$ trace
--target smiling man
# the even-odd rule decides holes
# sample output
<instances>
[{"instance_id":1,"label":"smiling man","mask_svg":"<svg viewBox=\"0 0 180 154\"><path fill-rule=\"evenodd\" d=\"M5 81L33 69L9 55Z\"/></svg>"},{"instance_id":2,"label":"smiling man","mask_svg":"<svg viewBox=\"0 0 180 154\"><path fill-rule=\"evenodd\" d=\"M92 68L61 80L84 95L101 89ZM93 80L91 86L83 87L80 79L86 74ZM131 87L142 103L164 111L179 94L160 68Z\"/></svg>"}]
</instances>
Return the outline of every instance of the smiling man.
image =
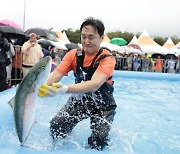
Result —
<instances>
[{"instance_id":1,"label":"smiling man","mask_svg":"<svg viewBox=\"0 0 180 154\"><path fill-rule=\"evenodd\" d=\"M46 96L52 96L60 94L69 93L81 93L81 95L72 95L64 106L50 122L50 129L51 135L53 139L63 138L67 136L77 124L84 119L90 118L90 127L92 131L91 135L88 139L88 147L93 149L102 150L108 145L109 138L108 137L111 125L113 121L115 113L116 105L113 95L113 82L112 77L114 70L115 64L115 60L111 53L106 49L100 48L100 44L104 37L104 31L105 29L103 24L100 20L92 18L87 18L82 24L80 28L81 33L81 37L82 49L80 50L74 49L67 53L63 59L63 60L57 67L50 75L46 84L43 84L39 90L39 96L43 97ZM75 84L68 85L64 85L59 82L63 77L69 73L72 69L74 72L75 80Z\"/></svg>"}]
</instances>

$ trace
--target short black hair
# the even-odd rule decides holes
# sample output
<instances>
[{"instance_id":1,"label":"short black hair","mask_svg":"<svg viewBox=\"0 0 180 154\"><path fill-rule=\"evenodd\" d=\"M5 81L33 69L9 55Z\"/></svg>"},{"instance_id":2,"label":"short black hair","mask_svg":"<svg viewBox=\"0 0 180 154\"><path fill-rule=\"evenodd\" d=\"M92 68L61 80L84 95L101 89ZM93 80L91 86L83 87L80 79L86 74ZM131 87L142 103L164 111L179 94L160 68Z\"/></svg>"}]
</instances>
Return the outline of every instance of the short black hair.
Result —
<instances>
[{"instance_id":1,"label":"short black hair","mask_svg":"<svg viewBox=\"0 0 180 154\"><path fill-rule=\"evenodd\" d=\"M94 19L93 17L89 17L85 19L83 23L82 23L80 28L80 32L82 32L83 27L84 27L88 25L89 25L93 26L100 36L100 38L103 34L104 35L105 28L103 22L102 21L98 19Z\"/></svg>"}]
</instances>

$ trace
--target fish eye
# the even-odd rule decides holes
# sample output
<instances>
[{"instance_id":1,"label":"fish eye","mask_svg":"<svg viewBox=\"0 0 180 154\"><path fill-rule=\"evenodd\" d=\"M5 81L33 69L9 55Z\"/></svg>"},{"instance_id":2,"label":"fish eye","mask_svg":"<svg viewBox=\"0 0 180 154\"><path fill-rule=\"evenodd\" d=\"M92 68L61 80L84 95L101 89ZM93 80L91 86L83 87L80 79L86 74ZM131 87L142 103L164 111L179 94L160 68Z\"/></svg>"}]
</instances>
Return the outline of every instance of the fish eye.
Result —
<instances>
[{"instance_id":1,"label":"fish eye","mask_svg":"<svg viewBox=\"0 0 180 154\"><path fill-rule=\"evenodd\" d=\"M45 68L46 67L42 66L42 69L45 70Z\"/></svg>"}]
</instances>

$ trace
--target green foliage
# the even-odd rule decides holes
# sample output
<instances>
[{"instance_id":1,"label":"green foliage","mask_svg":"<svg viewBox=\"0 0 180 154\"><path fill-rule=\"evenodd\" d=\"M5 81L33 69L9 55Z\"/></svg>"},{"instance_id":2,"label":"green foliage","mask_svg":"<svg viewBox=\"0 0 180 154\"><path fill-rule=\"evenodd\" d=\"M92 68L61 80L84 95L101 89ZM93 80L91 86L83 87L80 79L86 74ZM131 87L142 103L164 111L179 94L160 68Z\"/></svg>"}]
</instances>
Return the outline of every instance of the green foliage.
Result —
<instances>
[{"instance_id":1,"label":"green foliage","mask_svg":"<svg viewBox=\"0 0 180 154\"><path fill-rule=\"evenodd\" d=\"M165 42L166 42L168 38L166 37L167 38L163 38L158 36L154 38L154 41L160 45L163 46Z\"/></svg>"},{"instance_id":2,"label":"green foliage","mask_svg":"<svg viewBox=\"0 0 180 154\"><path fill-rule=\"evenodd\" d=\"M80 30L73 31L73 30L69 28L68 30L65 30L66 34L70 41L71 42L76 43L80 43Z\"/></svg>"},{"instance_id":3,"label":"green foliage","mask_svg":"<svg viewBox=\"0 0 180 154\"><path fill-rule=\"evenodd\" d=\"M110 39L114 38L115 37L119 37L124 39L129 43L133 37L134 35L135 34L131 33L124 31L126 32L117 31L115 32L109 32L106 34L109 38Z\"/></svg>"}]
</instances>

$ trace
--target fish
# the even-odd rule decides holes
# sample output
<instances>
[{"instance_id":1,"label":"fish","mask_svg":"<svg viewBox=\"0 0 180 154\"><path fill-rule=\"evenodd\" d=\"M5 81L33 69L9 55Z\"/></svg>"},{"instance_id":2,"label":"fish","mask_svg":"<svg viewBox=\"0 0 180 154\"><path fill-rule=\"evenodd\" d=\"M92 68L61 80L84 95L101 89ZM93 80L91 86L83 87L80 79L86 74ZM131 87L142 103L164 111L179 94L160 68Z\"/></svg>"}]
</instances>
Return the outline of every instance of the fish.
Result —
<instances>
[{"instance_id":1,"label":"fish","mask_svg":"<svg viewBox=\"0 0 180 154\"><path fill-rule=\"evenodd\" d=\"M38 101L38 90L40 86L44 83L46 83L48 77L51 71L52 62L52 58L50 56L46 56L32 67L30 71L24 78L19 85L16 92L15 96L9 101L9 105L12 107L13 111L15 129L19 140L21 144L21 146L24 146L25 141L26 141L35 122L35 114Z\"/></svg>"}]
</instances>

